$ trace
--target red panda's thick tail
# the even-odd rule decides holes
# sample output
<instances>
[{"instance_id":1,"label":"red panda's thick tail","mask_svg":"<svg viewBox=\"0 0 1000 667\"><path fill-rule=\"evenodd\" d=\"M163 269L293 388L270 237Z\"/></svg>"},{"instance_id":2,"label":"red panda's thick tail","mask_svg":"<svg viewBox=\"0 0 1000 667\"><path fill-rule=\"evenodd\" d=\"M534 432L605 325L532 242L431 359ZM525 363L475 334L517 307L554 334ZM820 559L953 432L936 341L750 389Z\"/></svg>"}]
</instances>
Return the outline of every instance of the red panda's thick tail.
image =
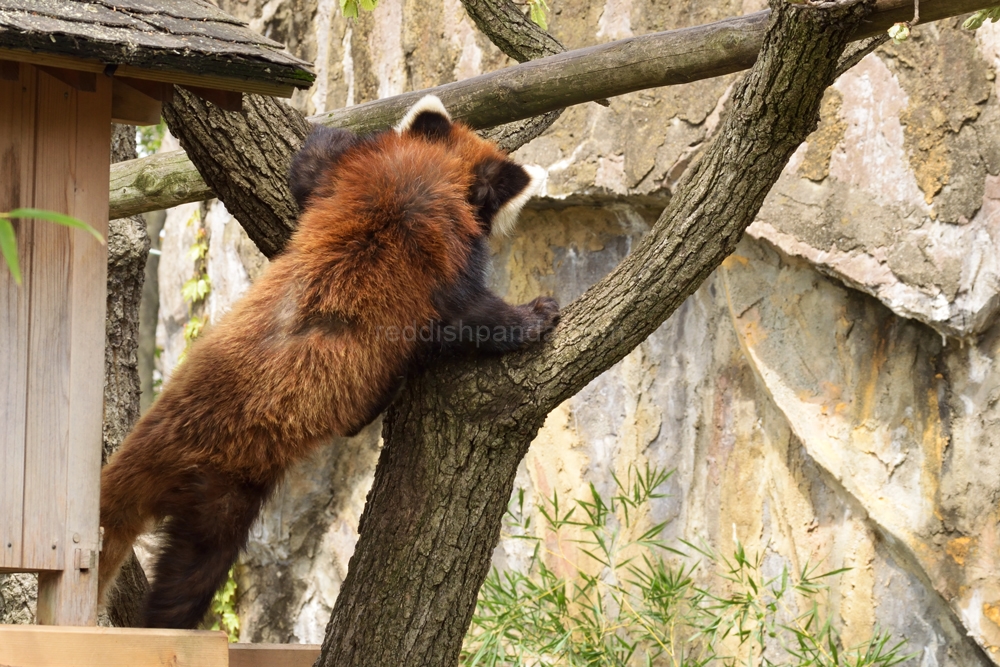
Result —
<instances>
[{"instance_id":1,"label":"red panda's thick tail","mask_svg":"<svg viewBox=\"0 0 1000 667\"><path fill-rule=\"evenodd\" d=\"M195 628L207 612L214 594L224 582L239 553L246 545L250 530L273 487L273 483L257 483L236 477L208 465L191 474L171 496L166 507L167 517L161 529L161 550L156 562L154 582L146 603L144 620L147 627L176 628Z\"/></svg>"}]
</instances>

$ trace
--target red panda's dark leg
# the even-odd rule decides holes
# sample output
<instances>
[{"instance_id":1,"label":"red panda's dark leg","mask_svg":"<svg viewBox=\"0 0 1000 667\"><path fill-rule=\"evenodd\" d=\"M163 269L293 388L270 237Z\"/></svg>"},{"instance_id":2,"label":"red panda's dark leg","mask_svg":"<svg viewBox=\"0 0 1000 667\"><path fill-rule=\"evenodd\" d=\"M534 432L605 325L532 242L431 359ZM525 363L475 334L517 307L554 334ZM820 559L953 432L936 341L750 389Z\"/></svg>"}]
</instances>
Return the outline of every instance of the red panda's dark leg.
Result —
<instances>
[{"instance_id":1,"label":"red panda's dark leg","mask_svg":"<svg viewBox=\"0 0 1000 667\"><path fill-rule=\"evenodd\" d=\"M195 628L206 614L214 594L224 582L241 549L245 547L250 529L271 490L269 485L250 484L217 472L201 470L190 475L182 487L172 493L166 513L168 517L161 530L164 540L154 571L154 583L146 602L145 623L147 627L178 628Z\"/></svg>"},{"instance_id":2,"label":"red panda's dark leg","mask_svg":"<svg viewBox=\"0 0 1000 667\"><path fill-rule=\"evenodd\" d=\"M435 302L440 318L431 336L437 349L493 353L509 352L541 340L559 322L559 305L553 298L541 297L521 306L512 306L488 289L484 281L489 254L485 238L478 240L472 248L464 271L454 283L434 295Z\"/></svg>"},{"instance_id":3,"label":"red panda's dark leg","mask_svg":"<svg viewBox=\"0 0 1000 667\"><path fill-rule=\"evenodd\" d=\"M449 320L440 325L439 340L443 349L456 349L494 353L510 352L541 340L559 321L559 306L553 298L539 297L527 304L512 306L490 291L483 289L475 299L470 300L465 311L453 313Z\"/></svg>"}]
</instances>

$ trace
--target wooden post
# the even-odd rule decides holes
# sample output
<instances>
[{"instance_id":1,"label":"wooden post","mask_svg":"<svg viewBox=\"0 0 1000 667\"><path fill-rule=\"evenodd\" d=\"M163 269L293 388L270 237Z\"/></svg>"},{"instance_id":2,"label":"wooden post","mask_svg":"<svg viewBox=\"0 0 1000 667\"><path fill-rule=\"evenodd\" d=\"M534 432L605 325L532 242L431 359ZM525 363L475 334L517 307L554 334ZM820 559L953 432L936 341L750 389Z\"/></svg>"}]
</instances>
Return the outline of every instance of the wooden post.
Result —
<instances>
[{"instance_id":1,"label":"wooden post","mask_svg":"<svg viewBox=\"0 0 1000 667\"><path fill-rule=\"evenodd\" d=\"M0 569L39 571L38 623L92 626L96 621L99 479L102 431L104 334L107 250L86 233L46 222L22 221L16 223L24 283L16 287L7 270L0 271L0 351L0 410L6 426L0 434L0 503L0 542L3 546ZM108 204L107 176L110 160L111 79L100 74L92 93L22 62L17 81L0 80L0 208L27 206L67 213L85 221L106 237Z\"/></svg>"}]
</instances>

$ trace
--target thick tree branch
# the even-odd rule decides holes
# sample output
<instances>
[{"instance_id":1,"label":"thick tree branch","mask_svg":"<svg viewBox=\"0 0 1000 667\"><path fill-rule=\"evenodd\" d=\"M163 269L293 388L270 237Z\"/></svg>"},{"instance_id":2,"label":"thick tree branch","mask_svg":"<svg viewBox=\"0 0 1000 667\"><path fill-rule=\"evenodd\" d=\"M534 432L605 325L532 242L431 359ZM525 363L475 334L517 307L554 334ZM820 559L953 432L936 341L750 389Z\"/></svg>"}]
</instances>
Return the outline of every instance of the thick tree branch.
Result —
<instances>
[{"instance_id":1,"label":"thick tree branch","mask_svg":"<svg viewBox=\"0 0 1000 667\"><path fill-rule=\"evenodd\" d=\"M551 35L526 17L522 11L509 0L461 0L467 13L481 31L504 53L519 62L555 55L564 51L564 47ZM506 150L513 151L535 138L551 126L562 115L562 108L536 116L491 128L483 134Z\"/></svg>"},{"instance_id":2,"label":"thick tree branch","mask_svg":"<svg viewBox=\"0 0 1000 667\"><path fill-rule=\"evenodd\" d=\"M388 127L398 120L406 108L422 95L431 92L440 96L454 116L480 130L573 105L614 96L641 89L683 83L746 69L754 63L768 15L766 11L698 27L652 34L573 51L428 90L396 96L309 118L311 122L369 131ZM212 188L200 177L192 162L180 151L117 164L112 167L110 218L118 218L213 197ZM896 22L912 19L912 0L881 0L872 16L851 36L854 41L880 33ZM926 22L962 14L988 6L992 0L923 0L922 20ZM509 149L520 139L500 142Z\"/></svg>"},{"instance_id":3,"label":"thick tree branch","mask_svg":"<svg viewBox=\"0 0 1000 667\"><path fill-rule=\"evenodd\" d=\"M734 248L793 152L815 127L824 90L834 79L839 59L849 39L875 3L869 0L820 9L787 3L776 6L757 63L737 89L724 126L699 162L678 183L670 204L637 248L610 274L568 308L551 341L528 352L498 359L444 363L409 383L400 402L389 410L384 420L384 447L360 527L360 538L330 621L319 665L454 665L475 604L476 593L488 570L518 464L549 411L624 356L657 328Z\"/></svg>"},{"instance_id":4,"label":"thick tree branch","mask_svg":"<svg viewBox=\"0 0 1000 667\"><path fill-rule=\"evenodd\" d=\"M524 62L564 52L565 48L558 40L530 20L521 9L508 0L461 0L467 13L480 31L487 35L493 44L497 46L503 53L519 62Z\"/></svg>"},{"instance_id":5,"label":"thick tree branch","mask_svg":"<svg viewBox=\"0 0 1000 667\"><path fill-rule=\"evenodd\" d=\"M271 257L282 249L295 227L298 212L287 183L288 165L310 131L310 126L298 111L271 98L255 95L245 95L243 113L227 112L183 89L178 89L173 101L163 106L163 116L171 131L198 166L207 183L240 222L250 237L264 254Z\"/></svg>"}]
</instances>

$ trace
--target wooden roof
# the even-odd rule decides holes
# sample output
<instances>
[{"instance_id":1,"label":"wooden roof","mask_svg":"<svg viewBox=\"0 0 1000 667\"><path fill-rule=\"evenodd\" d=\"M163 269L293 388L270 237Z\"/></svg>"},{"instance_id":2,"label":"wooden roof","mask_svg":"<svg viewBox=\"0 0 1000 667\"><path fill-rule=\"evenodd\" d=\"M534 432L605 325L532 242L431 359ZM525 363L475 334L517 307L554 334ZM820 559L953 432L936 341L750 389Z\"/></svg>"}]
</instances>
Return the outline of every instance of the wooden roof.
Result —
<instances>
[{"instance_id":1,"label":"wooden roof","mask_svg":"<svg viewBox=\"0 0 1000 667\"><path fill-rule=\"evenodd\" d=\"M89 71L99 71L110 65L118 66L116 74L169 82L210 85L214 79L225 83L214 87L245 92L290 93L293 88L309 88L315 77L307 63L284 52L283 45L254 33L242 21L230 16L205 0L0 0L0 58L70 67L73 60L87 62Z\"/></svg>"}]
</instances>

